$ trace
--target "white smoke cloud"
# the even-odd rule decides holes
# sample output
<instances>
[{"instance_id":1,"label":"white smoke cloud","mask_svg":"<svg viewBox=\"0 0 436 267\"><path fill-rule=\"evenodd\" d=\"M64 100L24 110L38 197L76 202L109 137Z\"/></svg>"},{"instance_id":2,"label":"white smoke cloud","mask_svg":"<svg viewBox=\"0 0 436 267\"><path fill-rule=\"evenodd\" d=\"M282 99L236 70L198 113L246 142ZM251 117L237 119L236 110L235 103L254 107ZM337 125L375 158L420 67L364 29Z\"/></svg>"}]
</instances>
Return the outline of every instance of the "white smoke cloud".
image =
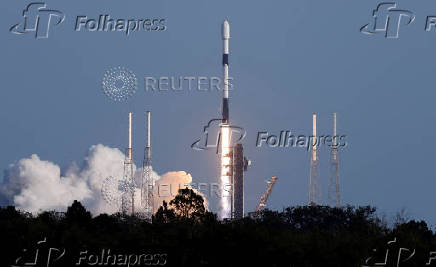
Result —
<instances>
[{"instance_id":1,"label":"white smoke cloud","mask_svg":"<svg viewBox=\"0 0 436 267\"><path fill-rule=\"evenodd\" d=\"M36 212L42 209L59 209L66 206L75 199L83 200L91 195L91 192L85 181L72 177L61 179L59 166L47 161L43 161L36 155L32 155L30 158L21 160L16 164L11 165L5 179L8 183L2 186L1 190L7 199L21 209L32 212Z\"/></svg>"},{"instance_id":2,"label":"white smoke cloud","mask_svg":"<svg viewBox=\"0 0 436 267\"><path fill-rule=\"evenodd\" d=\"M90 147L88 154L84 160L83 166L79 167L74 163L63 175L59 166L54 163L42 160L35 154L11 164L5 172L3 183L0 187L0 199L6 199L8 203L0 203L14 205L18 209L34 213L46 210L53 210L64 211L74 200L78 200L94 215L105 213L111 214L119 211L119 206L108 203L102 196L102 185L107 177L114 177L119 180L123 177L125 155L118 149L99 144ZM192 182L192 176L184 172L169 172L160 179L159 175L153 171L153 177L156 184L171 184L170 187L175 188L179 185ZM142 169L137 169L134 164L135 180L137 185L141 185L141 175ZM167 198L155 197L155 209L162 204L162 200L170 201L174 196ZM135 191L135 204L140 202L140 191L138 187Z\"/></svg>"}]
</instances>

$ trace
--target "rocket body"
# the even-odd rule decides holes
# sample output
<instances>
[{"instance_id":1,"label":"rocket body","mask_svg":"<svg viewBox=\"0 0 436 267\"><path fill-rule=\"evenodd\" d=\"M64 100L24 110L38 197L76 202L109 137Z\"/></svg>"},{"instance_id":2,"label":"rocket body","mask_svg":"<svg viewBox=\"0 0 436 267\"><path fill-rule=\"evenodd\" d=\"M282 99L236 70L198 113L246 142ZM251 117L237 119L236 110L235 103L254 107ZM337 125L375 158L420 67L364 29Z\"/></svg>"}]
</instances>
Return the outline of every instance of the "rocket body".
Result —
<instances>
[{"instance_id":1,"label":"rocket body","mask_svg":"<svg viewBox=\"0 0 436 267\"><path fill-rule=\"evenodd\" d=\"M230 142L231 135L230 131L229 122L229 76L228 78L229 70L229 47L230 29L228 21L226 19L222 26L223 52L223 92L222 115L222 123L220 127L220 132L221 140L220 144L221 148L220 161L221 168L220 169L220 174L221 196L219 206L219 219L231 218L232 216L232 156L231 152L232 150Z\"/></svg>"},{"instance_id":2,"label":"rocket body","mask_svg":"<svg viewBox=\"0 0 436 267\"><path fill-rule=\"evenodd\" d=\"M229 46L230 32L230 28L229 24L227 20L226 19L223 23L222 28L223 50L223 94L222 113L222 117L223 123L228 123L229 121L229 65Z\"/></svg>"}]
</instances>

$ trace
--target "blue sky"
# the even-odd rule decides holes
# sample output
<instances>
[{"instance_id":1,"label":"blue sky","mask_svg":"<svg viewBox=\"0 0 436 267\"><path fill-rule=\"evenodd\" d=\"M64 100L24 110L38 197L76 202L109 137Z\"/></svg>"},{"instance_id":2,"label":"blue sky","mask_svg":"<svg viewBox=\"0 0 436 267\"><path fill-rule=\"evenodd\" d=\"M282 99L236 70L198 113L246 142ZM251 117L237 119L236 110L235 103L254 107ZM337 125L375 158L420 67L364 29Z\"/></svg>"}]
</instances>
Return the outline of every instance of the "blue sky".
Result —
<instances>
[{"instance_id":1,"label":"blue sky","mask_svg":"<svg viewBox=\"0 0 436 267\"><path fill-rule=\"evenodd\" d=\"M221 76L221 23L226 17L231 24L230 57L230 75L233 79L234 89L230 94L230 114L232 123L243 127L248 131L243 147L253 164L246 174L246 208L253 211L266 187L265 180L274 175L280 177L267 205L273 209L306 204L309 174L309 154L300 148L256 148L256 136L260 130L277 134L282 130L290 130L299 134L311 134L311 113L317 112L319 134L332 134L332 112L338 112L338 132L347 136L348 147L342 151L340 171L342 203L354 205L374 205L390 216L404 207L412 217L426 220L434 226L436 221L433 205L436 200L433 190L436 186L434 157L436 130L433 103L436 96L433 55L436 31L425 32L425 17L436 14L436 4L431 1L397 1L398 8L413 11L417 18L412 24L401 26L399 39L387 39L380 35L364 35L358 30L369 21L379 1L189 1L120 1L110 0L82 1L46 1L48 7L63 11L67 17L62 24L52 28L48 39L36 39L30 35L15 35L9 32L10 26L22 22L21 12L30 1L6 0L0 12L1 71L2 77L0 96L0 168L6 169L9 164L35 153L66 168L74 161L80 163L91 145L100 143L122 149L126 146L126 118L129 111L134 112L134 144L136 165L142 164L145 139L145 110L152 110L153 167L159 173L184 170L192 174L194 182L215 182L218 163L214 153L194 151L189 147L201 135L204 124L220 115L221 93L191 91L145 92L143 77L148 76ZM114 18L166 18L167 30L162 32L135 32L128 36L117 32L74 32L75 16L82 15L97 19L100 14L108 14ZM103 96L100 83L106 70L116 66L123 66L133 71L138 78L138 92L126 103L115 103ZM328 150L320 148L321 176L325 199L328 177Z\"/></svg>"}]
</instances>

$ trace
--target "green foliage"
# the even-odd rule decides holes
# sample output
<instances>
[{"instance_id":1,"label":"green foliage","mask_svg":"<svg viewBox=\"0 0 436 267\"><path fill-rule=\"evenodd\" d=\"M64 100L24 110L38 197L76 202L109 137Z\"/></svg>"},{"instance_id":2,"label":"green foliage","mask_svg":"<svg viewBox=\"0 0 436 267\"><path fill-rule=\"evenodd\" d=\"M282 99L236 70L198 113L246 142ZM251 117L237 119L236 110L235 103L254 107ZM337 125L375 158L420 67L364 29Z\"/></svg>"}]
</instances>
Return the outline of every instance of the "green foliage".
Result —
<instances>
[{"instance_id":1,"label":"green foliage","mask_svg":"<svg viewBox=\"0 0 436 267\"><path fill-rule=\"evenodd\" d=\"M153 218L153 222L158 223L170 223L182 220L186 220L196 222L216 222L216 216L212 213L208 212L205 207L203 197L191 189L186 188L184 189L179 189L178 193L173 200L168 203L164 200L162 206L160 206Z\"/></svg>"},{"instance_id":2,"label":"green foliage","mask_svg":"<svg viewBox=\"0 0 436 267\"><path fill-rule=\"evenodd\" d=\"M169 204L174 211L177 216L189 219L198 220L205 214L206 210L204 204L204 200L202 196L197 194L191 189L186 188L184 189L179 189L178 193L173 200L171 200Z\"/></svg>"},{"instance_id":3,"label":"green foliage","mask_svg":"<svg viewBox=\"0 0 436 267\"><path fill-rule=\"evenodd\" d=\"M0 208L0 235L6 246L0 259L0 266L10 266L25 248L31 249L37 242L46 238L49 247L65 248L67 252L62 260L49 266L75 266L80 252L86 250L90 253L100 254L103 248L110 248L112 252L119 254L138 254L147 253L167 255L167 266L345 266L362 266L375 248L383 255L387 242L396 238L397 242L390 249L395 252L401 247L416 249L416 256L409 264L404 263L400 266L425 266L429 251L436 251L436 236L423 221L406 221L389 230L375 214L375 207L354 207L332 208L321 206L288 207L282 211L264 210L256 220L248 217L238 220L221 222L216 219L216 215L205 210L202 198L193 192L183 188L171 203L164 202L155 215L151 224L137 217L118 214L110 215L104 214L94 217L76 200L65 213L47 211L35 216L17 211L14 207ZM390 260L393 265L396 258Z\"/></svg>"}]
</instances>

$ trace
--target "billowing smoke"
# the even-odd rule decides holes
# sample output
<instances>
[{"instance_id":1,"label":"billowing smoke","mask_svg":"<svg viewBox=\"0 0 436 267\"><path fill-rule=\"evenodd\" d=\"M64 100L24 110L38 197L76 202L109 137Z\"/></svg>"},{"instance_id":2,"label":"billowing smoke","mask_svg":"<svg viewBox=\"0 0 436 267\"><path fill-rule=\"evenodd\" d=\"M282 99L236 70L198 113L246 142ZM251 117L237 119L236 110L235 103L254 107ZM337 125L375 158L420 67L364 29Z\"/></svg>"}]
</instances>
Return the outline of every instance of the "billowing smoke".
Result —
<instances>
[{"instance_id":1,"label":"billowing smoke","mask_svg":"<svg viewBox=\"0 0 436 267\"><path fill-rule=\"evenodd\" d=\"M59 166L47 161L42 161L37 155L33 155L29 158L20 160L18 163L10 165L9 169L6 173L4 184L0 190L9 202L8 204L14 204L17 208L32 212L36 212L42 209L45 210L60 209L65 207L75 199L82 200L91 197L92 193L86 181L81 179L77 179L76 174L69 177L61 177Z\"/></svg>"},{"instance_id":2,"label":"billowing smoke","mask_svg":"<svg viewBox=\"0 0 436 267\"><path fill-rule=\"evenodd\" d=\"M160 179L156 181L155 185L154 196L154 206L157 207L161 206L164 201L168 202L174 198L178 193L179 189L187 188L191 188L195 192L203 196L204 202L206 209L208 208L208 203L207 203L205 195L196 189L191 187L192 179L191 175L183 171L179 171L175 172L169 172L163 175Z\"/></svg>"},{"instance_id":3,"label":"billowing smoke","mask_svg":"<svg viewBox=\"0 0 436 267\"><path fill-rule=\"evenodd\" d=\"M120 180L123 176L125 155L117 148L112 148L99 144L90 147L82 165L72 164L63 175L59 166L54 163L42 160L35 154L11 164L5 172L3 183L0 187L0 205L14 205L18 209L34 213L49 210L65 211L68 206L75 200L79 201L90 211L95 215L102 213L112 214L119 211L119 206L108 202L102 195L102 186L109 176ZM156 184L168 184L171 189L183 184L192 182L192 176L184 172L169 172L161 177L153 171L153 176ZM140 185L142 170L134 167L136 184ZM169 201L175 196L165 198L155 197L155 204L156 210L163 200ZM135 202L140 201L140 192L139 187L136 191L136 198Z\"/></svg>"}]
</instances>

